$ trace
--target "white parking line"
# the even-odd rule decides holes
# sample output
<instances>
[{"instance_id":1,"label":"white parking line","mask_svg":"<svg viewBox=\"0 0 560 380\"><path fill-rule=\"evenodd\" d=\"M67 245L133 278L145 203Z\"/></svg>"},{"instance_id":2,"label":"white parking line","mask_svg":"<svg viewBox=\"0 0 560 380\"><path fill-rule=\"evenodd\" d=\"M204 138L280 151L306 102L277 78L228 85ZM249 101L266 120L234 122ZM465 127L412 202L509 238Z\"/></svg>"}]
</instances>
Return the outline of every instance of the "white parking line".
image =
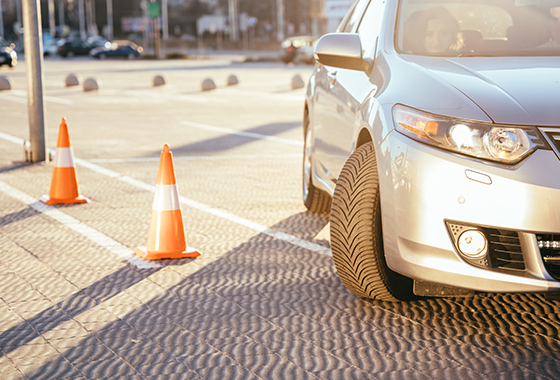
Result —
<instances>
[{"instance_id":1,"label":"white parking line","mask_svg":"<svg viewBox=\"0 0 560 380\"><path fill-rule=\"evenodd\" d=\"M302 154L259 154L251 155L223 155L201 156L185 156L173 157L173 161L220 161L243 160L254 160L277 159L282 159L301 158ZM94 159L90 159L89 162L100 163L134 163L155 162L159 162L160 157L148 157L144 158L138 158Z\"/></svg>"},{"instance_id":2,"label":"white parking line","mask_svg":"<svg viewBox=\"0 0 560 380\"><path fill-rule=\"evenodd\" d=\"M280 231L276 231L263 225L235 215L224 210L218 209L185 197L181 196L179 201L184 205L214 216L237 224L258 232L278 239L320 254L331 256L331 250L325 247ZM87 168L99 174L113 178L133 186L154 193L156 186L147 184L131 177L121 175L120 173L104 168L89 161L77 158L74 158L75 163L80 166ZM18 138L0 133L0 138L9 137L4 140L23 144L23 140ZM53 150L48 150L54 152Z\"/></svg>"},{"instance_id":3,"label":"white parking line","mask_svg":"<svg viewBox=\"0 0 560 380\"><path fill-rule=\"evenodd\" d=\"M135 255L133 251L123 245L100 232L86 225L73 217L58 210L52 206L44 204L30 196L0 181L0 191L17 200L26 204L37 211L57 221L66 227L74 231L121 258L142 269L149 268L160 268L161 265L148 261L142 259Z\"/></svg>"},{"instance_id":4,"label":"white parking line","mask_svg":"<svg viewBox=\"0 0 560 380\"><path fill-rule=\"evenodd\" d=\"M23 104L27 104L27 92L20 90L13 90L8 94L0 94L0 99L3 99ZM74 105L73 101L61 98L49 96L44 96L44 99L49 102L57 103L67 105Z\"/></svg>"},{"instance_id":5,"label":"white parking line","mask_svg":"<svg viewBox=\"0 0 560 380\"><path fill-rule=\"evenodd\" d=\"M331 255L330 249L322 246L299 238L280 231L276 231L258 223L242 218L224 210L218 209L185 197L180 195L179 199L181 203L187 206L222 219L229 221L248 228L260 233L279 239L320 254ZM155 186L147 184L131 177L125 176L111 170L99 166L91 162L85 160L74 158L76 164L89 169L100 174L116 179L135 187L140 188L155 193Z\"/></svg>"},{"instance_id":6,"label":"white parking line","mask_svg":"<svg viewBox=\"0 0 560 380\"><path fill-rule=\"evenodd\" d=\"M303 147L303 142L299 141L282 138L250 132L243 131L227 128L204 124L187 121L182 121L181 124L187 126L207 130L209 130L251 138L263 140L278 142L285 144Z\"/></svg>"},{"instance_id":7,"label":"white parking line","mask_svg":"<svg viewBox=\"0 0 560 380\"><path fill-rule=\"evenodd\" d=\"M6 94L0 94L0 99L8 101L10 101L22 104L27 104L27 98L23 98Z\"/></svg>"},{"instance_id":8,"label":"white parking line","mask_svg":"<svg viewBox=\"0 0 560 380\"><path fill-rule=\"evenodd\" d=\"M227 89L228 93L232 95L248 97L246 96L252 96L261 99L267 99L273 101L284 101L297 102L303 104L305 99L305 93L289 93L285 92L279 93L245 90L235 89Z\"/></svg>"}]
</instances>

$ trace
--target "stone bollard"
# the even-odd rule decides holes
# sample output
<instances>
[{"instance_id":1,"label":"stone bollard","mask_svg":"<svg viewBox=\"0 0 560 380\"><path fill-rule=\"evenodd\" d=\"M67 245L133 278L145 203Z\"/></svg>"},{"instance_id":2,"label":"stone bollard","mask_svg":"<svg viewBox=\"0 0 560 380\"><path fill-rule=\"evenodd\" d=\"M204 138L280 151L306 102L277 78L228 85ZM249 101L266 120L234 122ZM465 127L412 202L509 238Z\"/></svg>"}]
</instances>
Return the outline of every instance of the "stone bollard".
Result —
<instances>
[{"instance_id":1,"label":"stone bollard","mask_svg":"<svg viewBox=\"0 0 560 380\"><path fill-rule=\"evenodd\" d=\"M231 86L239 84L239 81L237 76L232 74L227 77L227 86Z\"/></svg>"},{"instance_id":2,"label":"stone bollard","mask_svg":"<svg viewBox=\"0 0 560 380\"><path fill-rule=\"evenodd\" d=\"M302 78L299 74L296 74L292 79L291 84L291 88L294 89L299 89L305 87L305 84Z\"/></svg>"},{"instance_id":3,"label":"stone bollard","mask_svg":"<svg viewBox=\"0 0 560 380\"><path fill-rule=\"evenodd\" d=\"M71 73L65 79L65 83L66 87L78 86L81 84L82 80L82 79L79 75Z\"/></svg>"},{"instance_id":4,"label":"stone bollard","mask_svg":"<svg viewBox=\"0 0 560 380\"><path fill-rule=\"evenodd\" d=\"M83 88L84 92L97 91L100 89L100 84L101 84L97 79L93 78L87 78L84 82L83 84Z\"/></svg>"},{"instance_id":5,"label":"stone bollard","mask_svg":"<svg viewBox=\"0 0 560 380\"><path fill-rule=\"evenodd\" d=\"M0 91L3 91L10 90L13 88L13 84L12 80L8 77L4 75L1 75L0 78Z\"/></svg>"},{"instance_id":6,"label":"stone bollard","mask_svg":"<svg viewBox=\"0 0 560 380\"><path fill-rule=\"evenodd\" d=\"M165 85L167 82L167 78L162 75L157 75L153 77L152 83L154 87L161 86Z\"/></svg>"},{"instance_id":7,"label":"stone bollard","mask_svg":"<svg viewBox=\"0 0 560 380\"><path fill-rule=\"evenodd\" d=\"M212 79L208 78L206 79L204 79L201 84L202 91L210 91L216 89L216 85L214 81Z\"/></svg>"}]
</instances>

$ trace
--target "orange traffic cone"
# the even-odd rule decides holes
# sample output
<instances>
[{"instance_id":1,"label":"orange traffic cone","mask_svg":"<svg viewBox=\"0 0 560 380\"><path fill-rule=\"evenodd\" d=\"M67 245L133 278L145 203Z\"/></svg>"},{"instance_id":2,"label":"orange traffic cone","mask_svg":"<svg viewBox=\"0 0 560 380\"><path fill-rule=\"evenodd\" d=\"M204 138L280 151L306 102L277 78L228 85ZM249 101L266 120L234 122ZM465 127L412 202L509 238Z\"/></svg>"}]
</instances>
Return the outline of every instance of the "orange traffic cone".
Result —
<instances>
[{"instance_id":1,"label":"orange traffic cone","mask_svg":"<svg viewBox=\"0 0 560 380\"><path fill-rule=\"evenodd\" d=\"M54 164L53 174L51 182L51 186L49 196L45 195L40 198L41 202L48 204L67 204L86 203L90 201L79 194L77 179L73 158L73 152L71 146L66 121L63 117L60 125Z\"/></svg>"},{"instance_id":2,"label":"orange traffic cone","mask_svg":"<svg viewBox=\"0 0 560 380\"><path fill-rule=\"evenodd\" d=\"M181 209L179 201L179 197L174 170L172 155L167 144L165 144L160 158L155 195L152 210L147 247L139 247L134 250L136 255L147 260L186 258L200 257L201 253L191 248L187 248Z\"/></svg>"}]
</instances>

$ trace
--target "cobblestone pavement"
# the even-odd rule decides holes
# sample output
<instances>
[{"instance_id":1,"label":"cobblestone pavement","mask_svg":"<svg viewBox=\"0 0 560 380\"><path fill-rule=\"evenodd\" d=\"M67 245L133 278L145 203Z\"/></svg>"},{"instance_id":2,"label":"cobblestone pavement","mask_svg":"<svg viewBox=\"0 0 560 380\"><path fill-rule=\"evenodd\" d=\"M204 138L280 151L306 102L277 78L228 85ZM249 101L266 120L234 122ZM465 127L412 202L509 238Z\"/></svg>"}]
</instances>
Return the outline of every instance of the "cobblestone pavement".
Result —
<instances>
[{"instance_id":1,"label":"cobblestone pavement","mask_svg":"<svg viewBox=\"0 0 560 380\"><path fill-rule=\"evenodd\" d=\"M23 161L22 141L29 138L24 63L14 70L0 69L13 80L14 89L0 93L0 370L3 379L153 379L560 379L559 302L537 295L479 294L470 298L428 299L407 303L368 302L350 295L338 278L328 250L328 218L306 213L300 200L302 89L292 90L289 83L296 73L306 78L313 68L306 66L284 66L274 63L233 63L223 58L205 61L92 61L85 59L44 61L48 147L54 150L61 117L67 118L81 193L92 200L87 205L45 206L37 200L49 191L53 163L28 164ZM199 258L148 262L133 258L131 250L146 243L160 152L164 143L169 143L173 155L188 243L204 253ZM71 72L100 80L102 87L96 94L64 86L64 78ZM210 92L200 92L200 82L211 76L219 88ZM150 80L159 73L167 76L168 84L154 89ZM225 86L229 74L237 74L240 84L232 87Z\"/></svg>"}]
</instances>

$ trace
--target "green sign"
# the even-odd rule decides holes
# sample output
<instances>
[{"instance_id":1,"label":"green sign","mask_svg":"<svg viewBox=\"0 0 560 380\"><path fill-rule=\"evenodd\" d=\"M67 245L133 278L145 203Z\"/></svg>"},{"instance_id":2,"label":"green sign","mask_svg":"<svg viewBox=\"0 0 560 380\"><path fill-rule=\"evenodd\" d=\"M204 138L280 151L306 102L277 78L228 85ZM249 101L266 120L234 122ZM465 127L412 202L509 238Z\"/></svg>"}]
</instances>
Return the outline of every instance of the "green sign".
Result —
<instances>
[{"instance_id":1,"label":"green sign","mask_svg":"<svg viewBox=\"0 0 560 380\"><path fill-rule=\"evenodd\" d=\"M160 17L160 4L156 2L149 2L148 5L148 14L150 18Z\"/></svg>"}]
</instances>

